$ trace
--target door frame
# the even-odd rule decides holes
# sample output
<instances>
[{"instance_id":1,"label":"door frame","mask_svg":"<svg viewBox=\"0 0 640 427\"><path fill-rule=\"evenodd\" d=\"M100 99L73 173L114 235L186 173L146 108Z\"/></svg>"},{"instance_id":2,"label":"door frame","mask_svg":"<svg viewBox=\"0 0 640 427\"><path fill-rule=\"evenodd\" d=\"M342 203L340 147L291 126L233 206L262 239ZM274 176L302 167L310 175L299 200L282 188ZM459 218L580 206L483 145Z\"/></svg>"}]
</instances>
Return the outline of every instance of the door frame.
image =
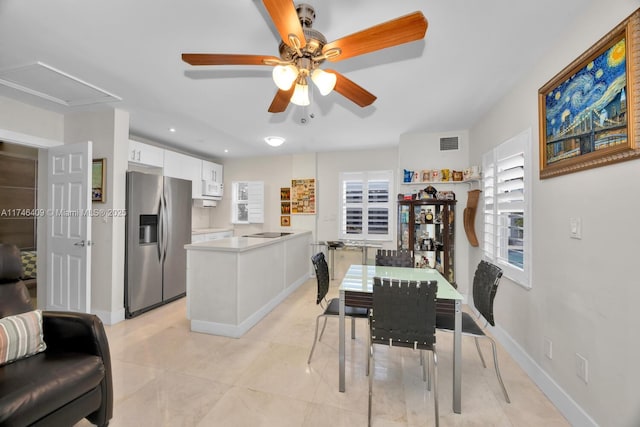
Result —
<instances>
[{"instance_id":1,"label":"door frame","mask_svg":"<svg viewBox=\"0 0 640 427\"><path fill-rule=\"evenodd\" d=\"M38 148L37 192L38 190L37 203L37 207L46 206L46 194L41 190L46 189L46 182L42 181L46 179L48 166L46 160L46 150L52 147L64 145L64 142L22 133L0 128L0 140L10 143ZM47 269L40 263L37 264L37 294L38 308L42 309L45 307L48 295L46 287L47 279ZM47 259L46 233L41 232L36 235L37 259ZM37 222L37 229L47 231L47 222L45 217L38 217Z\"/></svg>"}]
</instances>

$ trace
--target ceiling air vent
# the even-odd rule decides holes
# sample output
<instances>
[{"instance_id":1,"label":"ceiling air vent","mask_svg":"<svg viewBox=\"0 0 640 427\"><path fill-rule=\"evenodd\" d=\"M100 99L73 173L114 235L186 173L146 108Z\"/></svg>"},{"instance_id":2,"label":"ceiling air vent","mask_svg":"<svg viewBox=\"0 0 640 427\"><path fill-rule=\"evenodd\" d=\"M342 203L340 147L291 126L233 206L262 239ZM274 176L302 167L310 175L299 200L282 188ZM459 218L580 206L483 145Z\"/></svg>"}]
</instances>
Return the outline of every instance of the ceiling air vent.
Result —
<instances>
[{"instance_id":1,"label":"ceiling air vent","mask_svg":"<svg viewBox=\"0 0 640 427\"><path fill-rule=\"evenodd\" d=\"M440 138L440 151L458 150L459 148L458 140L459 140L457 136L453 137L446 137Z\"/></svg>"}]
</instances>

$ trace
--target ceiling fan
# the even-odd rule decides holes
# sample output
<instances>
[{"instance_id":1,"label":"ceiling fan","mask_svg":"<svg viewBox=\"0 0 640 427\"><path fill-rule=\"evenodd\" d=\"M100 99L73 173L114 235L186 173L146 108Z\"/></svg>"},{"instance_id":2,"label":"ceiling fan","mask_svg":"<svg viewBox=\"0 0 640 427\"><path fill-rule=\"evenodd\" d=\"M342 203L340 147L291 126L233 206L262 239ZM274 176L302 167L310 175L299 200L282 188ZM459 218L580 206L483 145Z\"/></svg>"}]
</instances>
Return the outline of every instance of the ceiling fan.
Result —
<instances>
[{"instance_id":1,"label":"ceiling fan","mask_svg":"<svg viewBox=\"0 0 640 427\"><path fill-rule=\"evenodd\" d=\"M312 6L303 3L295 6L291 0L262 0L282 39L279 47L280 57L259 55L231 54L183 53L181 58L190 65L199 66L224 65L260 65L273 66L273 78L278 90L268 110L271 114L285 111L290 102L299 105L309 105L309 97L308 76L313 81L323 96L334 90L361 107L365 107L373 103L376 99L374 95L336 71L329 69L322 70L319 66L326 60L334 62L424 38L427 27L427 21L423 14L418 11L374 26L328 43L323 34L312 28L315 12Z\"/></svg>"}]
</instances>

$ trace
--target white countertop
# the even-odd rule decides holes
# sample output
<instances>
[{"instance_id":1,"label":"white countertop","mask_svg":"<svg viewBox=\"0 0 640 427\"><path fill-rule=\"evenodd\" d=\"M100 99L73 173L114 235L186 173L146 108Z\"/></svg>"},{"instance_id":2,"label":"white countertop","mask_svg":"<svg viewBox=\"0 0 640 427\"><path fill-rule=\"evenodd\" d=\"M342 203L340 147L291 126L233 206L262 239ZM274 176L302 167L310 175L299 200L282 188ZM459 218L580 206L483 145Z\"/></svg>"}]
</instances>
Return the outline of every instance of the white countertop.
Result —
<instances>
[{"instance_id":1,"label":"white countertop","mask_svg":"<svg viewBox=\"0 0 640 427\"><path fill-rule=\"evenodd\" d=\"M288 232L293 234L273 238L251 237L231 237L210 241L193 243L183 246L188 250L210 251L219 252L241 252L278 243L307 234L311 234L310 230L287 230L282 232Z\"/></svg>"},{"instance_id":2,"label":"white countertop","mask_svg":"<svg viewBox=\"0 0 640 427\"><path fill-rule=\"evenodd\" d=\"M216 233L218 232L233 231L233 228L229 227L227 228L200 228L192 229L192 235L201 234Z\"/></svg>"}]
</instances>

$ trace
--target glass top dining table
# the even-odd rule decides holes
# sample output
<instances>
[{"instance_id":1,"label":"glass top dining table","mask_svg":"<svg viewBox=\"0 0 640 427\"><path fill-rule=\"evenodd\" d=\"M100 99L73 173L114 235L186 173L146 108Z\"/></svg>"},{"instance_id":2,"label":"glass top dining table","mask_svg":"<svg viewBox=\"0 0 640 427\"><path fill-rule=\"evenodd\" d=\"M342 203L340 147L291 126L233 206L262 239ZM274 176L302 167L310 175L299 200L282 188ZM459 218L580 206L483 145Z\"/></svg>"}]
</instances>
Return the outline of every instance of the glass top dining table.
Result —
<instances>
[{"instance_id":1,"label":"glass top dining table","mask_svg":"<svg viewBox=\"0 0 640 427\"><path fill-rule=\"evenodd\" d=\"M455 322L453 350L453 411L461 414L461 310L462 296L436 269L422 268L396 267L365 265L354 264L350 266L341 282L339 290L340 298L339 310L340 315L339 340L339 392L345 392L345 305L368 308L372 307L373 283L373 277L386 277L394 279L419 281L434 280L438 281L437 299L442 300L453 300L455 309Z\"/></svg>"}]
</instances>

